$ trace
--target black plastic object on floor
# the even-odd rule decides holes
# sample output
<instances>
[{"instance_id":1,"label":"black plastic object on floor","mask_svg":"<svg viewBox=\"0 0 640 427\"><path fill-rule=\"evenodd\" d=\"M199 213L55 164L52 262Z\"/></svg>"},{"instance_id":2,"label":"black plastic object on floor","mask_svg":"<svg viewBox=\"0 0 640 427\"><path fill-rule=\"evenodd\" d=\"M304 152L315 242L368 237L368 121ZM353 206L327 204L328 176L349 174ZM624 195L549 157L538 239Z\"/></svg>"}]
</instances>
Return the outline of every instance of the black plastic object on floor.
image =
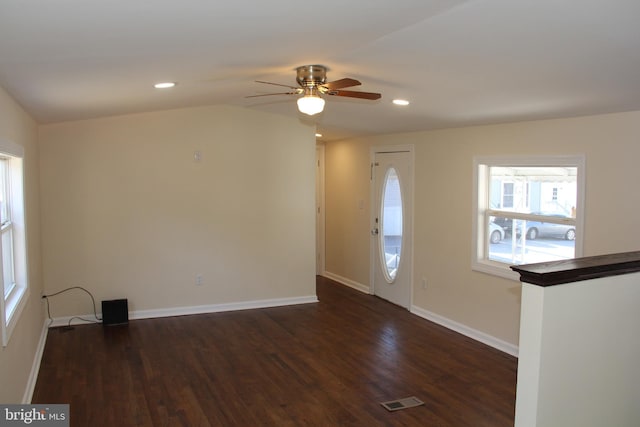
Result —
<instances>
[{"instance_id":1,"label":"black plastic object on floor","mask_svg":"<svg viewBox=\"0 0 640 427\"><path fill-rule=\"evenodd\" d=\"M102 300L102 322L104 326L119 325L123 325L128 324L128 299L117 299L113 300Z\"/></svg>"}]
</instances>

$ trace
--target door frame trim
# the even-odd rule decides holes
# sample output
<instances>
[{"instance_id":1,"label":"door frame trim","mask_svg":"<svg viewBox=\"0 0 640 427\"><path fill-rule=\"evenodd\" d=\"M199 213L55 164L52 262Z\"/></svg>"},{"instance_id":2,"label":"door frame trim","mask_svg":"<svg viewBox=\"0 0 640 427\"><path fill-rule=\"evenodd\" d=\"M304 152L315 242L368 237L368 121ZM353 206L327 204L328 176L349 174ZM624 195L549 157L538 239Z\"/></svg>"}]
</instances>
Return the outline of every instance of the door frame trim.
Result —
<instances>
[{"instance_id":1,"label":"door frame trim","mask_svg":"<svg viewBox=\"0 0 640 427\"><path fill-rule=\"evenodd\" d=\"M326 271L326 223L325 200L325 144L316 144L316 209L316 275L323 275Z\"/></svg>"},{"instance_id":2,"label":"door frame trim","mask_svg":"<svg viewBox=\"0 0 640 427\"><path fill-rule=\"evenodd\" d=\"M415 185L415 149L414 144L400 144L402 145L378 146L374 146L370 147L370 159L371 171L373 171L373 165L377 153L392 153L407 152L410 154L409 165L409 176L411 204L408 208L410 215L410 225L411 231L408 244L410 249L409 266L408 270L409 288L409 306L405 309L410 310L413 305L413 296L414 292L413 285L414 255L415 215L414 216ZM375 295L375 270L377 251L371 235L370 236L369 245L370 249L369 290L370 294ZM376 194L375 196L374 175L372 172L370 178L370 222L369 231L374 224L376 215L375 206Z\"/></svg>"}]
</instances>

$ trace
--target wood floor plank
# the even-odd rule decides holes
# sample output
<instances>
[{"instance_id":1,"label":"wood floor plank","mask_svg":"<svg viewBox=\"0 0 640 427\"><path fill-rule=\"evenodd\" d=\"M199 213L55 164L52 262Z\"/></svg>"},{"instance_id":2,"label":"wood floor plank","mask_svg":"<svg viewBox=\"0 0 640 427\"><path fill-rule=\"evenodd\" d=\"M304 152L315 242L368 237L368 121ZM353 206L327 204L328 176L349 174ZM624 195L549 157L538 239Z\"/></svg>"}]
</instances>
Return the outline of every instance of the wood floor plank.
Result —
<instances>
[{"instance_id":1,"label":"wood floor plank","mask_svg":"<svg viewBox=\"0 0 640 427\"><path fill-rule=\"evenodd\" d=\"M53 329L49 332L32 403L70 403L72 426L449 426L497 427L513 425L517 362L515 358L413 315L403 309L373 296L360 293L319 276L316 287L320 303L274 308L132 321L125 327L78 326L71 330ZM387 412L379 402L416 395L425 405L394 412Z\"/></svg>"}]
</instances>

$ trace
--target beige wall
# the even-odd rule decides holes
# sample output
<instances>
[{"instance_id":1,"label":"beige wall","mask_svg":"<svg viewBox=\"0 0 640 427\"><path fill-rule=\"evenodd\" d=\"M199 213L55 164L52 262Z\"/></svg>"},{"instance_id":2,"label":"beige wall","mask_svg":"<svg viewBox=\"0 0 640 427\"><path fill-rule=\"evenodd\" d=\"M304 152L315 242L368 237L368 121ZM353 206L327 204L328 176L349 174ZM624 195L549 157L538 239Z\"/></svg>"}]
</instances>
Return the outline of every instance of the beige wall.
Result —
<instances>
[{"instance_id":1,"label":"beige wall","mask_svg":"<svg viewBox=\"0 0 640 427\"><path fill-rule=\"evenodd\" d=\"M639 249L636 212L640 209L640 193L636 188L640 178L640 111L618 114L391 135L335 142L326 144L326 271L364 285L369 286L369 207L369 147L402 144L414 144L415 148L413 305L513 344L518 344L520 304L520 283L471 270L472 224L472 160L476 155L525 155L584 154L586 158L586 197L584 256ZM427 280L427 290L421 288L420 280L424 276ZM359 200L365 200L365 210L357 210Z\"/></svg>"},{"instance_id":2,"label":"beige wall","mask_svg":"<svg viewBox=\"0 0 640 427\"><path fill-rule=\"evenodd\" d=\"M27 229L27 248L29 283L30 288L29 299L16 325L7 347L0 349L0 403L21 403L25 392L44 322L43 307L40 297L42 290L42 277L40 245L39 195L37 129L36 124L4 90L0 87L0 138L23 146L25 150L24 169L25 200Z\"/></svg>"},{"instance_id":3,"label":"beige wall","mask_svg":"<svg viewBox=\"0 0 640 427\"><path fill-rule=\"evenodd\" d=\"M85 286L98 300L128 297L130 311L152 310L315 295L314 129L293 119L230 107L201 107L48 125L40 127L44 287L49 293L75 285ZM90 300L83 293L68 293L51 300L53 317L91 313ZM195 285L197 273L203 275L203 286ZM194 161L195 150L201 151L201 161Z\"/></svg>"}]
</instances>

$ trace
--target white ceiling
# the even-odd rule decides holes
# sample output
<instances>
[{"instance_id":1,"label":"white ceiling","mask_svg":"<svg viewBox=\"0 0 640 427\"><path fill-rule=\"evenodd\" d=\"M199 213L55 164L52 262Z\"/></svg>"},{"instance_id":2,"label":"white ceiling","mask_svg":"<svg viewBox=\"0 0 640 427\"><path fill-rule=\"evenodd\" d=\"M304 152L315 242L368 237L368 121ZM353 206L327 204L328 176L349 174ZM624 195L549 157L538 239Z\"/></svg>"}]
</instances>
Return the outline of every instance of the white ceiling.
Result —
<instances>
[{"instance_id":1,"label":"white ceiling","mask_svg":"<svg viewBox=\"0 0 640 427\"><path fill-rule=\"evenodd\" d=\"M262 1L164 0L0 0L0 84L39 122L46 123L208 104L229 104L306 119L297 111L294 96L244 97L280 89L253 82L263 80L295 86L295 67L311 63L329 66L328 81L352 76L364 84L353 89L383 93L382 100L374 101L328 97L325 112L314 119L327 140L353 136L634 110L640 109L640 0L326 0L320 3L279 0ZM151 86L158 81L178 81L178 87L160 92ZM390 104L393 98L409 98L411 105L403 108Z\"/></svg>"}]
</instances>

